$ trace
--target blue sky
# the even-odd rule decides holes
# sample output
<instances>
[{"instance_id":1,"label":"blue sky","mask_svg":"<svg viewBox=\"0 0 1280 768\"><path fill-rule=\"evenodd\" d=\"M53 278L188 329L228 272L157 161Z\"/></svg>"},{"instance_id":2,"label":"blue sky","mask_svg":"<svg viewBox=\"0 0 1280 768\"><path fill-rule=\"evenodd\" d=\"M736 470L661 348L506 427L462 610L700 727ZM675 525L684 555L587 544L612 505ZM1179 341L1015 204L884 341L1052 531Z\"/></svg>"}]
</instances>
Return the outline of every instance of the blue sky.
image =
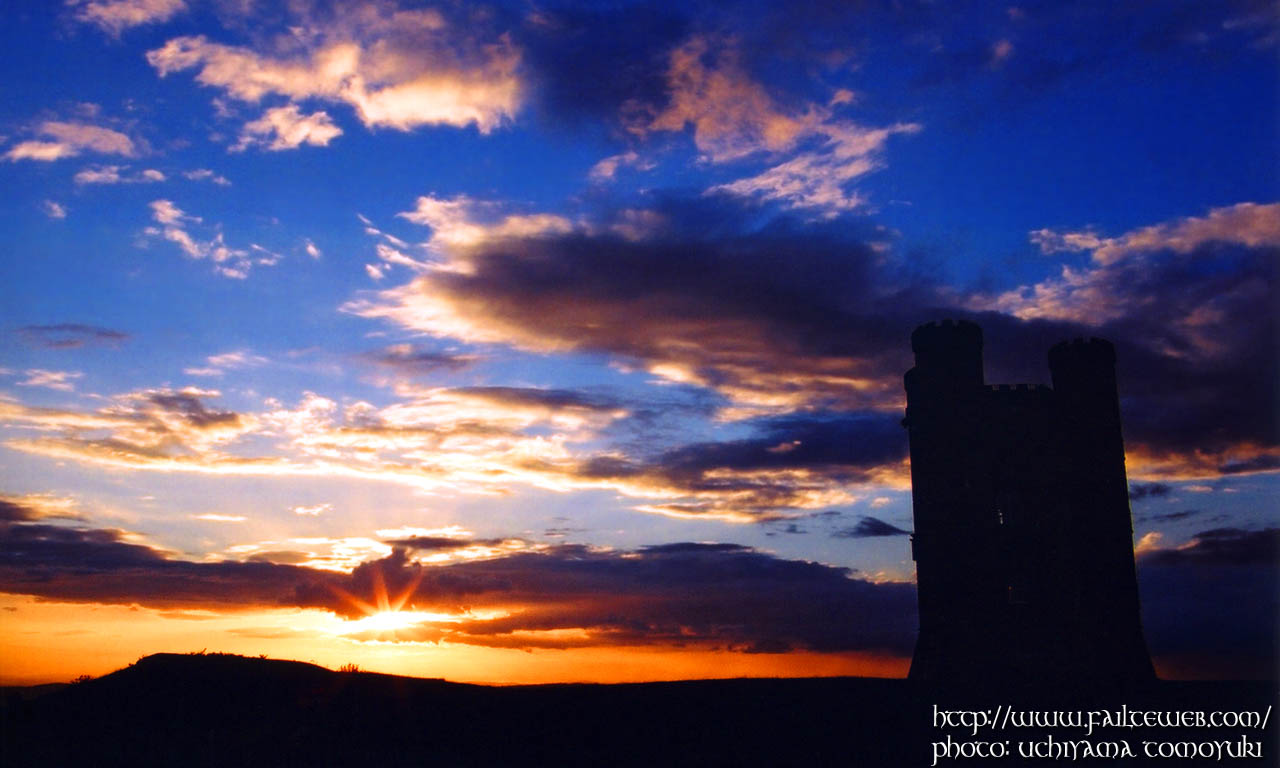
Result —
<instances>
[{"instance_id":1,"label":"blue sky","mask_svg":"<svg viewBox=\"0 0 1280 768\"><path fill-rule=\"evenodd\" d=\"M1117 342L1131 484L1140 566L1189 569L1234 546L1252 584L1274 581L1274 562L1247 554L1275 532L1276 409L1275 258L1280 241L1275 10L1266 3L706 4L442 3L78 0L14 5L0 44L0 249L0 490L11 509L6 594L149 609L181 600L91 581L41 593L13 557L27 537L146 548L160 560L228 567L240 562L358 574L415 536L453 541L408 549L410 566L540 568L560 558L741 558L755 566L826 568L863 591L910 589L910 502L901 382L914 325L946 316L971 318L986 328L988 381L1047 381L1043 352L1058 339L1095 334ZM691 633L710 648L768 647L904 658L910 639L829 638L796 619L780 646L763 625L741 637ZM663 631L624 639L574 613L509 631L581 631L584 647L665 644ZM858 626L911 624L911 600L888 621L860 591L848 603ZM1244 646L1218 656L1257 654L1266 623L1240 616ZM491 628L444 641L484 646ZM262 607L256 591L233 608Z\"/></svg>"}]
</instances>

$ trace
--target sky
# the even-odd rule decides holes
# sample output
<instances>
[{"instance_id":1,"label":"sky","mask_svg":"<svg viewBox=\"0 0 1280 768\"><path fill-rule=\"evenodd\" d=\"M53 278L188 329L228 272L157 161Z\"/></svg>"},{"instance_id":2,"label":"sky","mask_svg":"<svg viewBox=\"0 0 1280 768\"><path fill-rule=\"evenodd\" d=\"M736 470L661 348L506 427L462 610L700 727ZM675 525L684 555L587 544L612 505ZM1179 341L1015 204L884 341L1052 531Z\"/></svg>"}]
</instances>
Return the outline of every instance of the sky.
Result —
<instances>
[{"instance_id":1,"label":"sky","mask_svg":"<svg viewBox=\"0 0 1280 768\"><path fill-rule=\"evenodd\" d=\"M0 682L35 683L106 673L151 652L224 651L475 682L617 681L753 675L906 675L916 630L908 445L901 423L912 328L939 318L966 318L984 327L987 382L1048 382L1045 351L1058 340L1096 335L1115 342L1144 626L1158 672L1169 677L1246 677L1275 673L1280 556L1276 268L1280 245L1280 19L1270 2L458 3L208 0L15 1L0 28L0 595Z\"/></svg>"}]
</instances>

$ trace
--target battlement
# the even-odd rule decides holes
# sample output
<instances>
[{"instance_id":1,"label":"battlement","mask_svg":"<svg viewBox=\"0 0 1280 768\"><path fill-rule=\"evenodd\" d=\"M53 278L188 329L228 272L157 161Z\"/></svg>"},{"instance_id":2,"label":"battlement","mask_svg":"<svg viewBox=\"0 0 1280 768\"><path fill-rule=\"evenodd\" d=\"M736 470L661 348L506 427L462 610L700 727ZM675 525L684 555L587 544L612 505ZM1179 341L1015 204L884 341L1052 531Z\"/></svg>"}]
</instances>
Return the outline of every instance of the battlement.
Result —
<instances>
[{"instance_id":1,"label":"battlement","mask_svg":"<svg viewBox=\"0 0 1280 768\"><path fill-rule=\"evenodd\" d=\"M1018 383L1016 384L1001 384L985 385L986 391L1007 392L1050 392L1051 388L1043 384Z\"/></svg>"},{"instance_id":2,"label":"battlement","mask_svg":"<svg viewBox=\"0 0 1280 768\"><path fill-rule=\"evenodd\" d=\"M1114 366L1116 361L1115 347L1111 342L1097 337L1087 339L1081 338L1060 342L1051 347L1048 353L1050 369L1063 365Z\"/></svg>"},{"instance_id":3,"label":"battlement","mask_svg":"<svg viewBox=\"0 0 1280 768\"><path fill-rule=\"evenodd\" d=\"M958 347L977 347L980 351L983 341L982 329L977 325L964 320L946 319L924 324L916 328L911 335L911 350L918 355L952 350Z\"/></svg>"},{"instance_id":4,"label":"battlement","mask_svg":"<svg viewBox=\"0 0 1280 768\"><path fill-rule=\"evenodd\" d=\"M988 395L1001 400L1040 400L1052 396L1053 391L1049 386L1041 384L1017 383L1019 384L1000 384L984 386L984 390Z\"/></svg>"}]
</instances>

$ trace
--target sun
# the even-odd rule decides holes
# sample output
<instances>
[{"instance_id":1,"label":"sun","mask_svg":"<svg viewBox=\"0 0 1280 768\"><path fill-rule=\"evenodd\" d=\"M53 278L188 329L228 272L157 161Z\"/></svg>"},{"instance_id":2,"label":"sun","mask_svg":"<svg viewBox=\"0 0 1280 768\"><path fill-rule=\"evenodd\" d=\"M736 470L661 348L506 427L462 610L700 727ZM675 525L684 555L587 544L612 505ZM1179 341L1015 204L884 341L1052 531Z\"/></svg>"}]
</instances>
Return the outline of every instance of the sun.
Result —
<instances>
[{"instance_id":1,"label":"sun","mask_svg":"<svg viewBox=\"0 0 1280 768\"><path fill-rule=\"evenodd\" d=\"M391 634L428 622L435 623L453 618L446 614L417 611L388 610L376 612L358 619L344 621L344 634L384 633Z\"/></svg>"},{"instance_id":2,"label":"sun","mask_svg":"<svg viewBox=\"0 0 1280 768\"><path fill-rule=\"evenodd\" d=\"M441 614L411 610L402 610L422 579L423 571L419 571L393 599L389 594L381 570L375 568L372 572L373 602L368 602L337 586L330 586L342 599L362 614L361 618L344 620L344 634L377 633L393 633L427 622L440 620Z\"/></svg>"}]
</instances>

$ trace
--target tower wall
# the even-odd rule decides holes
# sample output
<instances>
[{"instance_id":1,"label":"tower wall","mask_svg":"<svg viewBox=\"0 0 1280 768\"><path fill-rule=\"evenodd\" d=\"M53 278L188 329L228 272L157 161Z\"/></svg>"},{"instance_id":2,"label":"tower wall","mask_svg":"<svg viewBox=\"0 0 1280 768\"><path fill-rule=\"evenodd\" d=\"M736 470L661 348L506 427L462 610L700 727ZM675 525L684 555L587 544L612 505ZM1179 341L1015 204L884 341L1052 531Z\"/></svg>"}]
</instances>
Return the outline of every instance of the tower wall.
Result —
<instances>
[{"instance_id":1,"label":"tower wall","mask_svg":"<svg viewBox=\"0 0 1280 768\"><path fill-rule=\"evenodd\" d=\"M1141 631L1116 382L1114 346L1100 339L1059 343L1048 353L1054 388L984 384L981 329L973 323L949 321L921 326L911 336L916 365L904 376L911 457L914 532L911 550L917 566L920 632L910 674L914 679L1009 679L1050 675L1068 679L1150 679L1153 675Z\"/></svg>"}]
</instances>

